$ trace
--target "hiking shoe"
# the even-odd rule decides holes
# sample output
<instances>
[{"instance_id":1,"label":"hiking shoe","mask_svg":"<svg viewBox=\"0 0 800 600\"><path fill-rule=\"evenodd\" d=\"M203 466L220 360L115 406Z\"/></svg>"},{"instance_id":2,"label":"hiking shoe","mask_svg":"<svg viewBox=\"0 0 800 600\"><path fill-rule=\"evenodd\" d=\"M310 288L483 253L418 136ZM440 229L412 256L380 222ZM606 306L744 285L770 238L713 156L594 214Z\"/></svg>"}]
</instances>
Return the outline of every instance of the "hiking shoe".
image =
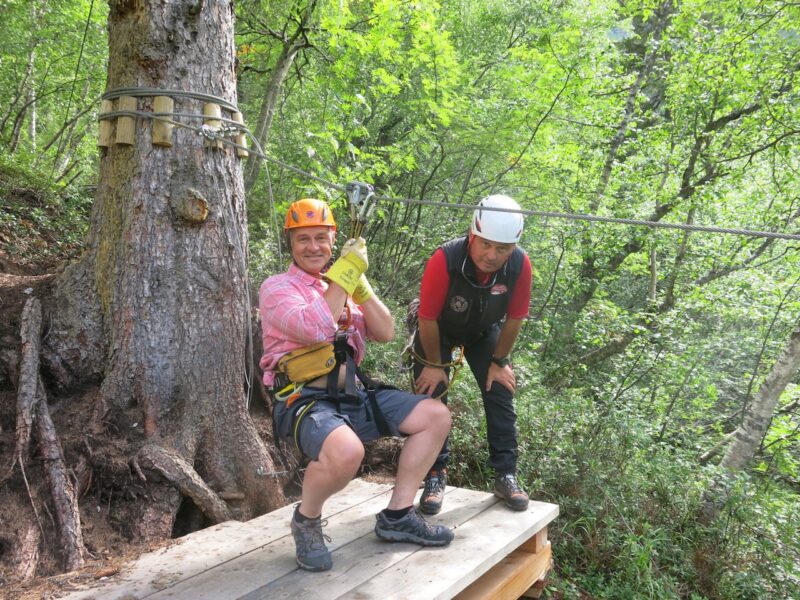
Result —
<instances>
[{"instance_id":1,"label":"hiking shoe","mask_svg":"<svg viewBox=\"0 0 800 600\"><path fill-rule=\"evenodd\" d=\"M331 569L332 565L331 555L324 542L332 540L322 533L322 526L328 524L319 518L309 519L302 523L296 520L297 508L291 522L291 529L296 547L296 562L302 568L309 571L323 571Z\"/></svg>"},{"instance_id":2,"label":"hiking shoe","mask_svg":"<svg viewBox=\"0 0 800 600\"><path fill-rule=\"evenodd\" d=\"M420 498L419 508L424 514L433 515L439 513L441 510L447 483L447 472L446 468L437 469L433 468L426 477L424 483L424 489Z\"/></svg>"},{"instance_id":3,"label":"hiking shoe","mask_svg":"<svg viewBox=\"0 0 800 600\"><path fill-rule=\"evenodd\" d=\"M376 515L377 522L375 528L376 535L381 539L392 542L409 542L418 544L422 546L446 546L452 541L454 534L450 529L442 525L431 525L421 516L417 510L411 509L405 517L394 520L387 518L382 511Z\"/></svg>"},{"instance_id":4,"label":"hiking shoe","mask_svg":"<svg viewBox=\"0 0 800 600\"><path fill-rule=\"evenodd\" d=\"M520 486L515 475L510 473L496 476L494 494L499 498L503 499L506 505L511 509L517 511L522 511L527 509L529 501L529 497Z\"/></svg>"}]
</instances>

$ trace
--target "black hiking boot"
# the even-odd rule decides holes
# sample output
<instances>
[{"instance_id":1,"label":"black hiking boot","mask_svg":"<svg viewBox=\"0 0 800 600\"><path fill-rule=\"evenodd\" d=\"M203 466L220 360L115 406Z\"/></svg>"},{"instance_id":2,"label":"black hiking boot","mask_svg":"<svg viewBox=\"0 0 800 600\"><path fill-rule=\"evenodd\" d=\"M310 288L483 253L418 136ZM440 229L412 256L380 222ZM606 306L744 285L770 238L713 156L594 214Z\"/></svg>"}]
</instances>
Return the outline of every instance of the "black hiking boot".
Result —
<instances>
[{"instance_id":1,"label":"black hiking boot","mask_svg":"<svg viewBox=\"0 0 800 600\"><path fill-rule=\"evenodd\" d=\"M511 509L517 511L522 511L527 509L529 501L529 497L521 487L518 482L516 476L511 473L496 476L494 494L499 498L503 499L506 505Z\"/></svg>"},{"instance_id":2,"label":"black hiking boot","mask_svg":"<svg viewBox=\"0 0 800 600\"><path fill-rule=\"evenodd\" d=\"M418 544L422 546L447 546L455 536L449 528L442 525L431 525L421 516L417 510L411 509L406 516L395 520L387 518L383 512L376 514L377 523L374 531L379 538L391 542L409 542Z\"/></svg>"},{"instance_id":3,"label":"black hiking boot","mask_svg":"<svg viewBox=\"0 0 800 600\"><path fill-rule=\"evenodd\" d=\"M321 522L321 518L309 519L302 523L297 520L297 507L290 523L296 547L296 562L303 569L310 571L325 571L332 568L332 557L324 542L331 542L330 538L322 533L322 526L328 522Z\"/></svg>"},{"instance_id":4,"label":"black hiking boot","mask_svg":"<svg viewBox=\"0 0 800 600\"><path fill-rule=\"evenodd\" d=\"M440 469L433 468L426 477L424 481L424 489L420 498L419 507L420 511L428 515L434 515L440 512L441 510L447 483L447 471L444 467Z\"/></svg>"}]
</instances>

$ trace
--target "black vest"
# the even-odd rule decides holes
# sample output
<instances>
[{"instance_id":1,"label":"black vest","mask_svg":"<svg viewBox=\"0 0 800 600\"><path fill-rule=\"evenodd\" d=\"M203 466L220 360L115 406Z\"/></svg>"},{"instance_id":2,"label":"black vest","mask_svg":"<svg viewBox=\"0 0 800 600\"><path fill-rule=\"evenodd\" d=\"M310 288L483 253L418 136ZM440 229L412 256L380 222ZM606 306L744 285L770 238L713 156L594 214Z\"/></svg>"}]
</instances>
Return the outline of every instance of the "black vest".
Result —
<instances>
[{"instance_id":1,"label":"black vest","mask_svg":"<svg viewBox=\"0 0 800 600\"><path fill-rule=\"evenodd\" d=\"M468 344L474 341L494 324L499 322L506 316L509 301L522 269L524 251L517 245L502 268L492 275L484 287L477 283L475 265L468 254L468 238L464 236L445 243L441 247L445 254L450 283L443 309L438 321L440 333L453 343Z\"/></svg>"}]
</instances>

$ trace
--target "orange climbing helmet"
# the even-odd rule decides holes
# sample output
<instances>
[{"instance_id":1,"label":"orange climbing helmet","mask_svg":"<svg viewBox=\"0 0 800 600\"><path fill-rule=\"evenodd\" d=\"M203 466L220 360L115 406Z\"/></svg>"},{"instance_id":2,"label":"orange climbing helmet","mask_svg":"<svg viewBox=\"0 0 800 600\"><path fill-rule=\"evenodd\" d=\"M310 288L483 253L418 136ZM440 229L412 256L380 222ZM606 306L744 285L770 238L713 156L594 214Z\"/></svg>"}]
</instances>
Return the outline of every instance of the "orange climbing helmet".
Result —
<instances>
[{"instance_id":1,"label":"orange climbing helmet","mask_svg":"<svg viewBox=\"0 0 800 600\"><path fill-rule=\"evenodd\" d=\"M291 229L297 228L317 226L325 226L332 227L334 232L336 229L336 224L331 210L327 203L321 200L308 198L295 201L290 205L286 215L284 230L285 232Z\"/></svg>"}]
</instances>

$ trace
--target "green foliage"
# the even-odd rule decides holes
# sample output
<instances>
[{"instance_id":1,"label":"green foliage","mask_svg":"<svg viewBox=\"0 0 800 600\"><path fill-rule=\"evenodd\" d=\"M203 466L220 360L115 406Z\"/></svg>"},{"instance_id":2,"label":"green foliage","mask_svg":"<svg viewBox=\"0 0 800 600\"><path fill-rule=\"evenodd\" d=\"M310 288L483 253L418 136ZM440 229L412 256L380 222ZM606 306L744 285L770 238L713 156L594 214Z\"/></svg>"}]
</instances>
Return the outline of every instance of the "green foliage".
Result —
<instances>
[{"instance_id":1,"label":"green foliage","mask_svg":"<svg viewBox=\"0 0 800 600\"><path fill-rule=\"evenodd\" d=\"M107 52L105 25L108 9L105 3L82 0L55 3L42 0L8 1L0 3L0 12L4 25L4 34L0 40L0 141L0 147L6 155L13 156L15 164L44 172L58 181L92 184L96 178L96 117L105 80L105 63Z\"/></svg>"},{"instance_id":2,"label":"green foliage","mask_svg":"<svg viewBox=\"0 0 800 600\"><path fill-rule=\"evenodd\" d=\"M494 190L513 194L525 208L778 230L796 229L797 110L795 78L797 7L743 3L605 2L586 4L490 0L405 3L321 3L303 55L283 91L267 152L339 185L353 179L374 183L381 195L469 203ZM536 496L558 502L563 511L556 537L559 577L555 589L568 597L740 598L764 589L790 596L796 572L754 568L757 554L764 566L778 560L771 548L728 536L712 542L723 519L704 529L695 518L702 493L717 472L700 466L698 458L736 428L793 326L798 301L796 256L785 242L528 218L522 244L532 258L535 273L532 317L518 342L515 367L523 384L519 397L520 473ZM383 203L368 230L373 279L381 296L401 305L416 293L423 263L438 244L465 231L469 212ZM276 271L273 219L296 197L315 194L332 201L343 239L349 230L345 198L325 186L271 166L250 199L254 270ZM761 492L739 497L747 520L774 524L797 508L796 485L797 415L790 411L775 418L755 465L755 478L783 490L781 508L764 517L769 495ZM452 435L454 483L485 488L490 482L482 405L466 368L450 393L455 425ZM369 369L403 385L393 359L403 345L371 349ZM250 63L266 72L277 55L276 41L261 37L260 59ZM254 70L241 76L242 96L256 98L265 78ZM263 14L280 31L286 13L276 10ZM266 202L269 181L275 203Z\"/></svg>"},{"instance_id":3,"label":"green foliage","mask_svg":"<svg viewBox=\"0 0 800 600\"><path fill-rule=\"evenodd\" d=\"M582 597L580 593L599 598L704 598L795 597L800 589L795 565L800 546L790 529L798 507L793 495L778 485L761 486L745 478L726 500L723 516L710 527L701 526L696 519L705 490L718 474L714 469L699 469L693 449L653 441L654 427L636 408L624 403L614 404L588 390L572 389L557 395L546 394L533 376L535 369L517 368L523 379L523 390L516 398L520 444L519 475L533 498L559 504L561 516L550 530L556 556L557 574L547 590L557 597ZM491 479L486 470L487 453L480 400L472 382L454 389L456 422L451 438L453 478L457 484L488 489Z\"/></svg>"}]
</instances>

